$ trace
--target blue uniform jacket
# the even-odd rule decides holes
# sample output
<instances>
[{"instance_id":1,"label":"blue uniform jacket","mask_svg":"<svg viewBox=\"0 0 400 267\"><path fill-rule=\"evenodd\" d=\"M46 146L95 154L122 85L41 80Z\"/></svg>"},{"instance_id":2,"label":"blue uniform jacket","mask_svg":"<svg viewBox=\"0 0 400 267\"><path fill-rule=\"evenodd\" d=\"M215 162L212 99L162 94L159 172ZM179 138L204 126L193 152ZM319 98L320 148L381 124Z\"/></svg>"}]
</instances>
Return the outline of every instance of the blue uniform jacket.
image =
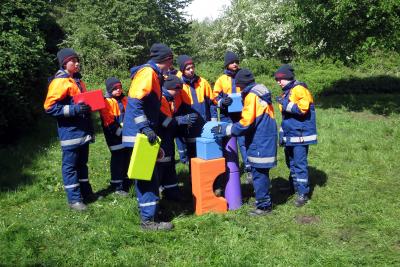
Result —
<instances>
[{"instance_id":1,"label":"blue uniform jacket","mask_svg":"<svg viewBox=\"0 0 400 267\"><path fill-rule=\"evenodd\" d=\"M55 75L49 79L50 83L49 83L47 96L44 105L45 112L57 119L58 136L63 150L67 150L74 149L89 142L94 141L94 131L91 116L90 114L81 115L76 114L74 106L76 105L73 100L73 96L85 92L86 88L84 82L77 77L71 77L65 70L60 69Z\"/></svg>"},{"instance_id":2,"label":"blue uniform jacket","mask_svg":"<svg viewBox=\"0 0 400 267\"><path fill-rule=\"evenodd\" d=\"M279 106L282 113L282 121L280 133L281 142L282 142L287 146L317 144L316 118L315 107L312 97L308 89L306 84L297 81L293 81L282 88L283 92L281 96L283 100Z\"/></svg>"},{"instance_id":3,"label":"blue uniform jacket","mask_svg":"<svg viewBox=\"0 0 400 267\"><path fill-rule=\"evenodd\" d=\"M124 119L122 137L122 142L125 147L133 147L137 133L142 131L145 127L149 127L157 132L159 120L161 95L161 89L163 81L163 77L161 71L154 62L150 61L148 63L135 70L132 76L132 80L128 95L128 102Z\"/></svg>"},{"instance_id":4,"label":"blue uniform jacket","mask_svg":"<svg viewBox=\"0 0 400 267\"><path fill-rule=\"evenodd\" d=\"M247 158L250 165L257 168L271 168L276 166L277 162L277 128L271 99L271 95L268 89L264 85L252 83L242 91L243 107L242 116L239 122L228 124L226 127L226 135L239 136L245 135L245 145L247 149Z\"/></svg>"}]
</instances>

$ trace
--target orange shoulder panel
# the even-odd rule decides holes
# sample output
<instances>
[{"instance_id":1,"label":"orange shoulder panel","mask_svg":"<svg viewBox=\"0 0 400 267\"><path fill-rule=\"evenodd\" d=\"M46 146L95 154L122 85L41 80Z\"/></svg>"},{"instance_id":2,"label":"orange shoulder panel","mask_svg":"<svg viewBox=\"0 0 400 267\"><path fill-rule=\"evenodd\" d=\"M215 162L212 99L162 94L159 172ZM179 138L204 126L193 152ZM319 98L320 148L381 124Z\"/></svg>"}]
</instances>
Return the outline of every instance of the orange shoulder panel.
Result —
<instances>
[{"instance_id":1,"label":"orange shoulder panel","mask_svg":"<svg viewBox=\"0 0 400 267\"><path fill-rule=\"evenodd\" d=\"M291 91L289 99L290 101L295 103L302 112L302 113L306 113L309 109L310 104L313 103L313 98L311 94L308 89L300 85L298 85L291 89Z\"/></svg>"},{"instance_id":2,"label":"orange shoulder panel","mask_svg":"<svg viewBox=\"0 0 400 267\"><path fill-rule=\"evenodd\" d=\"M130 88L128 94L129 97L134 98L141 99L146 96L150 94L152 90L155 91L158 96L160 95L160 86L158 81L158 77L154 70L150 67L142 67L144 68L140 69L132 80Z\"/></svg>"}]
</instances>

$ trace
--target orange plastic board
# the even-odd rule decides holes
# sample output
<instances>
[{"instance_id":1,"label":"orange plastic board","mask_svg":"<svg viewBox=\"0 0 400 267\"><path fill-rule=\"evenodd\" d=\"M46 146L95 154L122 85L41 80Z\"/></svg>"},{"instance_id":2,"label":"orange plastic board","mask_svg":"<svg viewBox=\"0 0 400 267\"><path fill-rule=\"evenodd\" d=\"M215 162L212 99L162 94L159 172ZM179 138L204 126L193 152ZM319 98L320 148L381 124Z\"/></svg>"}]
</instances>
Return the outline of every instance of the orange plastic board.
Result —
<instances>
[{"instance_id":1,"label":"orange plastic board","mask_svg":"<svg viewBox=\"0 0 400 267\"><path fill-rule=\"evenodd\" d=\"M210 212L225 213L227 210L227 202L225 198L215 196L213 189L213 185L216 178L221 174L225 172L225 159L221 158L209 160L205 160L198 158L192 158L191 161L192 188L192 192L195 198L195 211L196 215L201 215L205 213Z\"/></svg>"},{"instance_id":2,"label":"orange plastic board","mask_svg":"<svg viewBox=\"0 0 400 267\"><path fill-rule=\"evenodd\" d=\"M105 108L105 104L103 95L102 90L94 90L86 92L76 95L73 97L74 103L84 103L90 106L93 112L94 111L95 111Z\"/></svg>"}]
</instances>

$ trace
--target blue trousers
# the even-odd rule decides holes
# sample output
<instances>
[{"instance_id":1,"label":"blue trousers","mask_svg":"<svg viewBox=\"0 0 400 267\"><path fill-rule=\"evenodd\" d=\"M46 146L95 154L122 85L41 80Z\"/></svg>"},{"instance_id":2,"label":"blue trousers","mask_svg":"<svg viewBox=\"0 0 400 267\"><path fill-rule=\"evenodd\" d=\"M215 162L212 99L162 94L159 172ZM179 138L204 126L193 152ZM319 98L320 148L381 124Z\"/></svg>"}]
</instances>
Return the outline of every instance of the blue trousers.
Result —
<instances>
[{"instance_id":1,"label":"blue trousers","mask_svg":"<svg viewBox=\"0 0 400 267\"><path fill-rule=\"evenodd\" d=\"M163 189L163 195L166 199L175 200L179 200L180 198L180 193L178 185L178 179L176 173L175 164L176 163L172 161L170 162L163 162L157 163L157 167L159 176L160 184Z\"/></svg>"},{"instance_id":2,"label":"blue trousers","mask_svg":"<svg viewBox=\"0 0 400 267\"><path fill-rule=\"evenodd\" d=\"M237 139L238 145L242 158L243 163L245 167L245 171L248 172L252 171L251 170L251 166L248 161L247 158L247 151L245 145L245 136L238 136Z\"/></svg>"},{"instance_id":3,"label":"blue trousers","mask_svg":"<svg viewBox=\"0 0 400 267\"><path fill-rule=\"evenodd\" d=\"M309 145L300 145L296 146L285 146L285 155L286 163L290 171L290 175L293 180L293 185L296 192L301 195L305 195L309 193L309 184L308 169L308 165L307 158Z\"/></svg>"},{"instance_id":4,"label":"blue trousers","mask_svg":"<svg viewBox=\"0 0 400 267\"><path fill-rule=\"evenodd\" d=\"M251 171L253 178L253 183L255 194L256 204L256 208L263 209L269 208L272 204L271 199L269 192L270 185L269 170L268 168L259 168L251 167Z\"/></svg>"},{"instance_id":5,"label":"blue trousers","mask_svg":"<svg viewBox=\"0 0 400 267\"><path fill-rule=\"evenodd\" d=\"M129 190L129 186L128 185L130 181L127 178L127 172L129 165L130 158L131 154L130 155L131 150L126 148L124 148L119 150L111 151L111 158L110 165L111 179L110 183L114 190Z\"/></svg>"},{"instance_id":6,"label":"blue trousers","mask_svg":"<svg viewBox=\"0 0 400 267\"><path fill-rule=\"evenodd\" d=\"M74 149L66 150L62 150L62 173L64 186L67 196L68 202L73 203L82 201L82 197L83 198L87 197L93 193L92 188L89 182L88 175L88 169L87 165L89 152L89 144L85 144Z\"/></svg>"},{"instance_id":7,"label":"blue trousers","mask_svg":"<svg viewBox=\"0 0 400 267\"><path fill-rule=\"evenodd\" d=\"M181 137L176 137L175 140L177 147L180 159L181 162L185 164L188 160L187 153L186 145L185 144Z\"/></svg>"},{"instance_id":8,"label":"blue trousers","mask_svg":"<svg viewBox=\"0 0 400 267\"><path fill-rule=\"evenodd\" d=\"M138 206L140 215L142 221L149 221L154 220L157 213L159 202L159 179L158 175L157 164L156 164L152 174L152 178L150 181L140 180L135 179L135 190L138 202ZM129 153L132 154L132 148L128 148Z\"/></svg>"}]
</instances>

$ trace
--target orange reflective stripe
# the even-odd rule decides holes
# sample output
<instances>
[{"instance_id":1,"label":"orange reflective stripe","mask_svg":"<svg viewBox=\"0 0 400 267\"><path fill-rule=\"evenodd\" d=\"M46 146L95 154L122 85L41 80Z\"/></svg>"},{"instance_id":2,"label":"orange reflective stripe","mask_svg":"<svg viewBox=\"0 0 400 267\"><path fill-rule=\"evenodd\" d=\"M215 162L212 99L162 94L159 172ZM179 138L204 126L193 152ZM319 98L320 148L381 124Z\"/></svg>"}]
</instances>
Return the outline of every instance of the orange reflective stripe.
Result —
<instances>
[{"instance_id":1,"label":"orange reflective stripe","mask_svg":"<svg viewBox=\"0 0 400 267\"><path fill-rule=\"evenodd\" d=\"M160 96L161 92L161 90L158 77L156 72L150 67L144 67L138 71L133 79L128 93L129 97L134 98L141 99L151 93L151 91L154 91L158 97Z\"/></svg>"},{"instance_id":2,"label":"orange reflective stripe","mask_svg":"<svg viewBox=\"0 0 400 267\"><path fill-rule=\"evenodd\" d=\"M80 94L80 90L75 82L72 78L57 78L53 79L48 88L47 96L45 101L44 104L44 109L47 110L53 106L57 101L63 100L63 99L68 96L72 96L71 97L75 95ZM82 89L86 91L86 85L82 82L81 81Z\"/></svg>"},{"instance_id":3,"label":"orange reflective stripe","mask_svg":"<svg viewBox=\"0 0 400 267\"><path fill-rule=\"evenodd\" d=\"M308 89L300 85L298 85L291 89L289 100L295 103L301 111L302 113L306 113L309 109L310 104L313 103L313 98Z\"/></svg>"}]
</instances>

